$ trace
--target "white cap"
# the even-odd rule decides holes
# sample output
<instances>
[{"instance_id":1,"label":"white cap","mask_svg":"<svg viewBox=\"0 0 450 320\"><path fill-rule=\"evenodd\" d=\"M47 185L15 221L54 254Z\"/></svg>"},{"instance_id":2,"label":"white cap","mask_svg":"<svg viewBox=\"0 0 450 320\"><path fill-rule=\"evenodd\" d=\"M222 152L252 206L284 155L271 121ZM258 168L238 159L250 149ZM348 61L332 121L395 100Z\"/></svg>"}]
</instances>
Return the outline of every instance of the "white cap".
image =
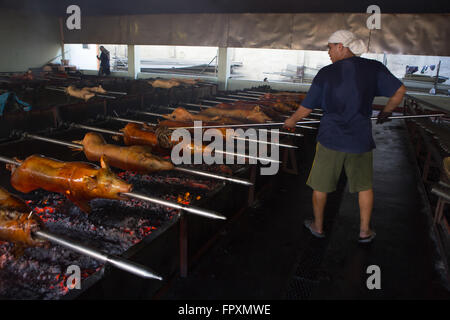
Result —
<instances>
[{"instance_id":1,"label":"white cap","mask_svg":"<svg viewBox=\"0 0 450 320\"><path fill-rule=\"evenodd\" d=\"M358 56L366 52L367 50L366 46L363 40L357 38L351 31L345 30L338 30L331 35L328 40L328 43L342 43L344 47L348 47L352 53Z\"/></svg>"}]
</instances>

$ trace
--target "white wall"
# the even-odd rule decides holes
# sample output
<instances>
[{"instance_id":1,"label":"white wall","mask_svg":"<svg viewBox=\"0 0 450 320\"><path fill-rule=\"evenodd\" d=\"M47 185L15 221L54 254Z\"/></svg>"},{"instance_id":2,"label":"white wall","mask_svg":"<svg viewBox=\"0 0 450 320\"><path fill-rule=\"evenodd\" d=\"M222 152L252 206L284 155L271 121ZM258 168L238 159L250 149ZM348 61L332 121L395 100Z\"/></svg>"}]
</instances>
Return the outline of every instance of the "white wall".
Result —
<instances>
[{"instance_id":1,"label":"white wall","mask_svg":"<svg viewBox=\"0 0 450 320\"><path fill-rule=\"evenodd\" d=\"M88 48L83 48L83 44L65 44L65 49L66 53L65 58L69 60L69 64L77 66L78 69L87 70L98 70L98 65L96 56L99 54L97 48L97 44L88 44Z\"/></svg>"},{"instance_id":2,"label":"white wall","mask_svg":"<svg viewBox=\"0 0 450 320\"><path fill-rule=\"evenodd\" d=\"M0 40L2 43L0 53L0 72L14 72L25 71L29 68L35 68L40 67L61 53L60 48L59 23L57 17L47 17L40 15L27 15L15 10L0 10Z\"/></svg>"},{"instance_id":3,"label":"white wall","mask_svg":"<svg viewBox=\"0 0 450 320\"><path fill-rule=\"evenodd\" d=\"M146 46L142 45L137 47L140 47L141 60L165 59L170 58L179 59L183 59L195 61L206 62L207 63L213 59L217 54L218 47L209 47L177 46Z\"/></svg>"}]
</instances>

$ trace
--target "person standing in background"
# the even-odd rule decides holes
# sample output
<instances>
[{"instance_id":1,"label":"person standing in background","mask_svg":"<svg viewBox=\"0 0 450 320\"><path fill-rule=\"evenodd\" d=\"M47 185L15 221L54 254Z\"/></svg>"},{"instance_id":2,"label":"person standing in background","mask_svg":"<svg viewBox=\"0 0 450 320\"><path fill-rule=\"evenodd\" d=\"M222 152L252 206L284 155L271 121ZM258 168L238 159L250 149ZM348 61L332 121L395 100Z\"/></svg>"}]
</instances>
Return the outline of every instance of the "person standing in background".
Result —
<instances>
[{"instance_id":1,"label":"person standing in background","mask_svg":"<svg viewBox=\"0 0 450 320\"><path fill-rule=\"evenodd\" d=\"M100 60L100 66L98 74L98 76L109 75L110 73L110 55L109 51L102 46L100 46L101 53L100 56L96 56L98 57L96 58Z\"/></svg>"}]
</instances>

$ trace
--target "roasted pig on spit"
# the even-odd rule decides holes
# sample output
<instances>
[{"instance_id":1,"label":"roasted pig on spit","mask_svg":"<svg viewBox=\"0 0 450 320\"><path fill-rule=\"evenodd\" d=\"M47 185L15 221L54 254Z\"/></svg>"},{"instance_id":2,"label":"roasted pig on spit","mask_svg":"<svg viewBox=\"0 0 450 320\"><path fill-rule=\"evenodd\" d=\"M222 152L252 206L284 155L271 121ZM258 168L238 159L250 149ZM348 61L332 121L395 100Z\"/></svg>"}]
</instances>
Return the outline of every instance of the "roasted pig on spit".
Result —
<instances>
[{"instance_id":1,"label":"roasted pig on spit","mask_svg":"<svg viewBox=\"0 0 450 320\"><path fill-rule=\"evenodd\" d=\"M195 127L195 123L190 121L178 121L168 120L164 120L159 122L159 124L158 124L160 128L190 128L186 130L192 131L195 130L191 127ZM214 128L214 129L219 131L223 138L227 138L226 131L228 129L217 127L219 128ZM214 126L221 125L220 123L214 122L202 122L202 126ZM202 130L206 130L209 128L205 128Z\"/></svg>"},{"instance_id":2,"label":"roasted pig on spit","mask_svg":"<svg viewBox=\"0 0 450 320\"><path fill-rule=\"evenodd\" d=\"M199 79L190 79L172 78L172 80L175 80L182 83L190 85L196 85L199 81Z\"/></svg>"},{"instance_id":3,"label":"roasted pig on spit","mask_svg":"<svg viewBox=\"0 0 450 320\"><path fill-rule=\"evenodd\" d=\"M171 79L170 80L166 80L156 79L158 80L148 81L148 83L153 86L151 87L158 88L171 89L169 88L180 86L181 84L179 81Z\"/></svg>"},{"instance_id":4,"label":"roasted pig on spit","mask_svg":"<svg viewBox=\"0 0 450 320\"><path fill-rule=\"evenodd\" d=\"M197 79L174 79L176 80L186 84L195 85L197 84L199 80Z\"/></svg>"},{"instance_id":5,"label":"roasted pig on spit","mask_svg":"<svg viewBox=\"0 0 450 320\"><path fill-rule=\"evenodd\" d=\"M274 107L275 103L265 102L259 103L255 101L237 101L233 103L220 103L213 108L218 108L226 110L239 109L248 110L252 110L255 106L259 106L262 111L273 120L280 119L283 115L283 113L288 113L292 109L285 105L283 111L275 106Z\"/></svg>"},{"instance_id":6,"label":"roasted pig on spit","mask_svg":"<svg viewBox=\"0 0 450 320\"><path fill-rule=\"evenodd\" d=\"M152 147L158 147L158 138L155 132L154 128L146 125L133 123L129 123L121 130L124 134L123 138L125 144L130 146L133 145L148 145Z\"/></svg>"},{"instance_id":7,"label":"roasted pig on spit","mask_svg":"<svg viewBox=\"0 0 450 320\"><path fill-rule=\"evenodd\" d=\"M223 124L242 124L242 121L257 123L263 123L272 119L262 112L259 106L253 106L246 109L229 109L212 107L204 110L197 114L192 114L183 108L180 107L175 109L171 114L163 115L164 119L179 121L194 121L199 120L203 121L216 122Z\"/></svg>"},{"instance_id":8,"label":"roasted pig on spit","mask_svg":"<svg viewBox=\"0 0 450 320\"><path fill-rule=\"evenodd\" d=\"M22 199L12 195L7 191L0 187L0 241L7 241L22 246L29 246L33 247L37 246L41 246L46 243L45 241L33 238L32 232L40 229L41 222L37 216L30 214L32 210L28 206Z\"/></svg>"},{"instance_id":9,"label":"roasted pig on spit","mask_svg":"<svg viewBox=\"0 0 450 320\"><path fill-rule=\"evenodd\" d=\"M164 126L159 126L156 128L150 127L143 124L129 123L121 130L124 134L124 143L128 145L140 145L151 146L153 150L164 153L170 150L174 146L179 142L172 142L171 137L171 130ZM202 152L206 150L208 146L196 146L193 142L190 145L192 153L198 152Z\"/></svg>"},{"instance_id":10,"label":"roasted pig on spit","mask_svg":"<svg viewBox=\"0 0 450 320\"><path fill-rule=\"evenodd\" d=\"M198 115L205 115L213 117L225 117L234 118L243 121L247 121L259 123L264 123L272 119L264 113L259 106L253 106L252 108L246 109L230 109L218 108L214 107L203 110Z\"/></svg>"},{"instance_id":11,"label":"roasted pig on spit","mask_svg":"<svg viewBox=\"0 0 450 320\"><path fill-rule=\"evenodd\" d=\"M273 109L277 112L285 114L290 114L291 112L296 110L296 107L294 107L290 104L279 101L269 100L259 100L255 101L237 101L236 103L242 104L240 103L249 104L254 104ZM266 114L266 110L264 107L263 110Z\"/></svg>"},{"instance_id":12,"label":"roasted pig on spit","mask_svg":"<svg viewBox=\"0 0 450 320\"><path fill-rule=\"evenodd\" d=\"M104 94L108 92L104 89L103 89L101 85L100 85L96 87L85 87L81 90L85 90L95 93L97 93Z\"/></svg>"},{"instance_id":13,"label":"roasted pig on spit","mask_svg":"<svg viewBox=\"0 0 450 320\"><path fill-rule=\"evenodd\" d=\"M214 116L199 114L194 114L189 112L185 109L181 107L177 107L171 114L161 115L166 119L176 121L185 122L189 122L198 121L215 123L215 125L222 124L240 124L244 123L234 118L226 117Z\"/></svg>"},{"instance_id":14,"label":"roasted pig on spit","mask_svg":"<svg viewBox=\"0 0 450 320\"><path fill-rule=\"evenodd\" d=\"M194 127L195 123L192 121L184 121L168 120L164 120L159 122L158 126L160 127L173 128L190 128ZM217 126L222 124L218 122L202 122L202 126ZM219 128L213 128L219 130L222 134L224 137L226 134L226 128L221 128L217 127ZM187 129L191 131L194 129ZM207 129L206 127L205 130Z\"/></svg>"},{"instance_id":15,"label":"roasted pig on spit","mask_svg":"<svg viewBox=\"0 0 450 320\"><path fill-rule=\"evenodd\" d=\"M102 156L106 156L110 165L125 170L130 170L142 173L147 173L165 170L172 170L174 167L171 162L151 154L151 147L140 145L134 145L125 147L109 144L107 144L102 135L97 133L90 132L85 135L83 140L74 142L83 145L83 150L87 159L91 161L100 161Z\"/></svg>"},{"instance_id":16,"label":"roasted pig on spit","mask_svg":"<svg viewBox=\"0 0 450 320\"><path fill-rule=\"evenodd\" d=\"M162 115L165 119L179 121L214 121L219 120L220 117L216 116L205 115L199 114L193 114L189 112L185 109L181 107L177 107L171 114L163 115Z\"/></svg>"},{"instance_id":17,"label":"roasted pig on spit","mask_svg":"<svg viewBox=\"0 0 450 320\"><path fill-rule=\"evenodd\" d=\"M109 167L104 156L100 159L101 168L89 163L81 162L64 162L56 160L39 155L32 155L21 162L20 166L11 166L11 185L20 192L27 193L40 188L51 192L55 192L63 194L70 200L80 207L84 212L89 213L91 209L88 202L92 199L96 198L119 199L126 199L119 194L122 193L131 192L132 186L116 177Z\"/></svg>"},{"instance_id":18,"label":"roasted pig on spit","mask_svg":"<svg viewBox=\"0 0 450 320\"><path fill-rule=\"evenodd\" d=\"M198 80L196 79L177 79L174 78L170 79L159 79L147 82L154 87L161 88L170 89L170 88L179 86L182 84L193 85L197 84Z\"/></svg>"},{"instance_id":19,"label":"roasted pig on spit","mask_svg":"<svg viewBox=\"0 0 450 320\"><path fill-rule=\"evenodd\" d=\"M95 93L88 90L86 89L88 88L78 89L74 86L68 86L65 90L66 93L71 96L82 99L86 101L95 96Z\"/></svg>"},{"instance_id":20,"label":"roasted pig on spit","mask_svg":"<svg viewBox=\"0 0 450 320\"><path fill-rule=\"evenodd\" d=\"M262 101L268 101L282 103L296 109L300 106L301 102L304 98L304 94L290 93L267 93L259 100Z\"/></svg>"}]
</instances>

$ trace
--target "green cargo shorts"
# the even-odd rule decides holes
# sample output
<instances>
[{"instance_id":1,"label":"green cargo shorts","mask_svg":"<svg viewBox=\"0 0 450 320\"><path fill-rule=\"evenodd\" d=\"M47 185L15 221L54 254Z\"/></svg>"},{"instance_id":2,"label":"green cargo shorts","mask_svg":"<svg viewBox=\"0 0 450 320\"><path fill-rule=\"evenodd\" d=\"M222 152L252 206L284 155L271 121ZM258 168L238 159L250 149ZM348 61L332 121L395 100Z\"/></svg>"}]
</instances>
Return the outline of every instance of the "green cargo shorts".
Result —
<instances>
[{"instance_id":1,"label":"green cargo shorts","mask_svg":"<svg viewBox=\"0 0 450 320\"><path fill-rule=\"evenodd\" d=\"M318 142L316 148L316 152L314 160L307 182L308 185L314 190L322 192L331 192L335 191L343 166L347 176L349 187L351 193L372 189L373 179L373 155L372 151L358 154L352 153L348 153L332 150L325 147Z\"/></svg>"}]
</instances>

